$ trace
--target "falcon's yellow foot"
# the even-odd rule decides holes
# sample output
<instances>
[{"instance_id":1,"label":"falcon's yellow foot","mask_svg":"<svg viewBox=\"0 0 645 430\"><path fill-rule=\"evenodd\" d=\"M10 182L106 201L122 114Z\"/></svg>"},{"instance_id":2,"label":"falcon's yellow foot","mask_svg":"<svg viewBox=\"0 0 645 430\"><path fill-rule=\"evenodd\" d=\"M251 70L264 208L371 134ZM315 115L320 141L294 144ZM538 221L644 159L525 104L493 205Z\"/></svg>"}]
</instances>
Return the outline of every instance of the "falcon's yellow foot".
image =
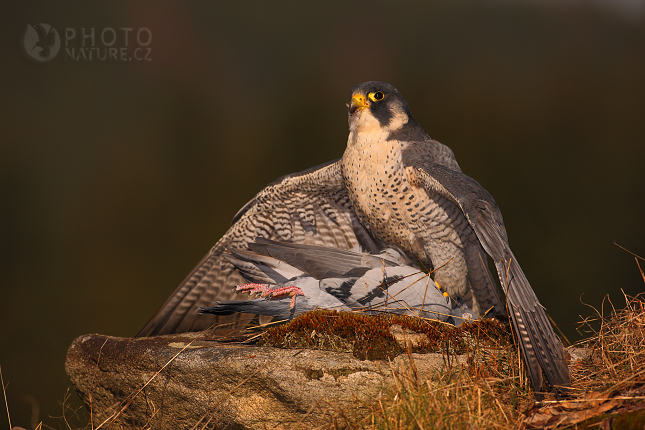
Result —
<instances>
[{"instance_id":1,"label":"falcon's yellow foot","mask_svg":"<svg viewBox=\"0 0 645 430\"><path fill-rule=\"evenodd\" d=\"M436 286L439 291L443 290L442 286L440 285L438 281L434 280ZM443 291L443 296L447 298L449 297L449 294L445 291Z\"/></svg>"}]
</instances>

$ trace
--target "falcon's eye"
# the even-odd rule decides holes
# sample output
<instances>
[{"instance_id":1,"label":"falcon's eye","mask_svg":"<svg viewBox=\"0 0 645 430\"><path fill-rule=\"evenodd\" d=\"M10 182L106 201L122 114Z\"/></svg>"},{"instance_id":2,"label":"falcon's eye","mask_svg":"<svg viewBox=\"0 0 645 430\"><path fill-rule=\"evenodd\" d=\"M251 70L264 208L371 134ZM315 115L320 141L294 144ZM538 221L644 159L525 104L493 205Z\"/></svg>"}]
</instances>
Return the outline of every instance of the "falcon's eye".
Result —
<instances>
[{"instance_id":1,"label":"falcon's eye","mask_svg":"<svg viewBox=\"0 0 645 430\"><path fill-rule=\"evenodd\" d=\"M371 92L368 94L368 98L374 102L382 100L384 97L384 93L380 91L375 91L377 92Z\"/></svg>"}]
</instances>

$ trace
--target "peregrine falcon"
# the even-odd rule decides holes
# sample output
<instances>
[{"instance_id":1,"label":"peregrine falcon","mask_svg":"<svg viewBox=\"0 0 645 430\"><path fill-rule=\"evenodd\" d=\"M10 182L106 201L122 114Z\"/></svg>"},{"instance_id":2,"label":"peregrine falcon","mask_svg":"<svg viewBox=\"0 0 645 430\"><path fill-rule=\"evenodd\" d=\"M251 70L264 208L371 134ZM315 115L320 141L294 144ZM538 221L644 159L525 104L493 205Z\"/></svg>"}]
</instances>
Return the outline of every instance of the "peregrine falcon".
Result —
<instances>
[{"instance_id":1,"label":"peregrine falcon","mask_svg":"<svg viewBox=\"0 0 645 430\"><path fill-rule=\"evenodd\" d=\"M194 313L211 302L233 299L232 287L243 283L242 277L224 255L226 249L247 249L257 236L280 241L349 249L359 246L368 253L376 253L388 247L398 248L433 271L435 282L452 296L461 299L478 317L487 313L502 314L507 309L535 390L543 390L543 372L551 388L562 394L571 382L562 345L554 333L545 312L510 249L501 214L492 196L476 181L462 173L451 150L446 146L431 139L413 118L406 102L396 88L384 82L373 81L354 86L348 106L349 134L346 151L341 159L281 178L269 185L239 211L228 231L180 285L138 335L151 335L205 329L214 321L213 317ZM506 297L503 301L488 269L486 253L493 259Z\"/></svg>"}]
</instances>

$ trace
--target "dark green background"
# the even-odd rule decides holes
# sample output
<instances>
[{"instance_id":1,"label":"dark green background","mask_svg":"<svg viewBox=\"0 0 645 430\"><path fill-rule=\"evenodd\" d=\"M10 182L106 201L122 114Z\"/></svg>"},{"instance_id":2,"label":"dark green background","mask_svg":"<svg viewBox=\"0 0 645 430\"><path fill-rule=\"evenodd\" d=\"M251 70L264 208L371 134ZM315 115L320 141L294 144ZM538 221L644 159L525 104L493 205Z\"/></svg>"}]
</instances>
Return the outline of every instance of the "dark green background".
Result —
<instances>
[{"instance_id":1,"label":"dark green background","mask_svg":"<svg viewBox=\"0 0 645 430\"><path fill-rule=\"evenodd\" d=\"M645 180L645 39L639 7L610 7L611 2L524 3L466 1L359 3L240 2L238 7L198 2L3 2L0 8L0 291L0 356L13 424L28 427L32 423L30 402L40 404L40 419L56 429L65 425L56 418L69 383L63 370L66 349L75 337L89 332L130 337L141 327L226 229L235 211L274 178L342 156L347 137L346 106L351 86L366 80L385 80L396 86L407 99L416 119L432 137L452 147L463 170L492 192L502 210L514 251L544 306L570 337L576 338L575 322L593 312L581 300L598 307L607 293L618 307L624 303L621 290L634 295L645 287L632 257L612 244L613 240L644 256L643 187ZM148 27L153 34L151 62L110 63L65 61L61 55L48 64L26 61L17 44L25 25L42 22L58 28Z\"/></svg>"}]
</instances>

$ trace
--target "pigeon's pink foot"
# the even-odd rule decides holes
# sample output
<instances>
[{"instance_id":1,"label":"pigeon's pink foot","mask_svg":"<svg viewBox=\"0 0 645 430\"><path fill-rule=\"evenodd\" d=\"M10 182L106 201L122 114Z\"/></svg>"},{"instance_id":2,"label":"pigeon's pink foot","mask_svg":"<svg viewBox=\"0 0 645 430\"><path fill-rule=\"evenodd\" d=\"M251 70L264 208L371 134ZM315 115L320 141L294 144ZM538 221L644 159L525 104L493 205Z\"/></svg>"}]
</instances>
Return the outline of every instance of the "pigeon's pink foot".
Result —
<instances>
[{"instance_id":1,"label":"pigeon's pink foot","mask_svg":"<svg viewBox=\"0 0 645 430\"><path fill-rule=\"evenodd\" d=\"M255 283L250 283L248 284L244 284L236 287L236 291L244 293L255 294L260 294L263 298L272 293L272 289L268 287L268 285L261 284Z\"/></svg>"}]
</instances>

